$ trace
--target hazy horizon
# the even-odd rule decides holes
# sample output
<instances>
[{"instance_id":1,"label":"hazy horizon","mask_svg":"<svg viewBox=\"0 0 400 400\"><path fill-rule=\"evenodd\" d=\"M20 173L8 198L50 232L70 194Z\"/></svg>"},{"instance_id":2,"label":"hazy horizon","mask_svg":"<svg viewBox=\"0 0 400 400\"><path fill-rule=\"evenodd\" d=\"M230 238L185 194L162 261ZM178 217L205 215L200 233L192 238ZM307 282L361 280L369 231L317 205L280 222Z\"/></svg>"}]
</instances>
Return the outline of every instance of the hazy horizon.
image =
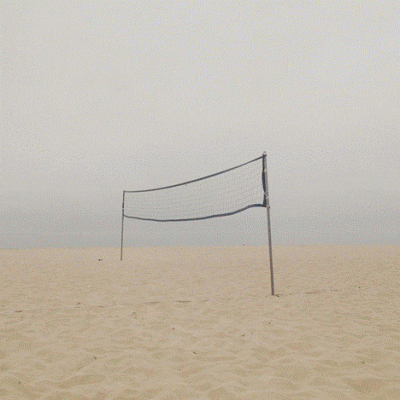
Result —
<instances>
[{"instance_id":1,"label":"hazy horizon","mask_svg":"<svg viewBox=\"0 0 400 400\"><path fill-rule=\"evenodd\" d=\"M232 2L159 2L83 1L78 3L66 1L1 2L1 88L0 165L2 193L0 200L0 248L79 246L119 246L122 191L169 185L203 176L245 162L267 152L273 241L274 245L295 244L400 244L400 154L399 150L400 104L400 5L397 1L367 2L268 1ZM265 208L209 222L166 224L126 222L126 245L245 244L266 244Z\"/></svg>"}]
</instances>

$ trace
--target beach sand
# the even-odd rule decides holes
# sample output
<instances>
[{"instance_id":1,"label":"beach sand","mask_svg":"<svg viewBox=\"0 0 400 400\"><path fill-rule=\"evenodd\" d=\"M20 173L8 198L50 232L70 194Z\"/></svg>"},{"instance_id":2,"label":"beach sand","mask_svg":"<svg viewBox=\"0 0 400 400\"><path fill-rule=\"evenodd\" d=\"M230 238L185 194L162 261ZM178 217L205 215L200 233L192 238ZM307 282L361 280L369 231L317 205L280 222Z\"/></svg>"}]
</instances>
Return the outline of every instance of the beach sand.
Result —
<instances>
[{"instance_id":1,"label":"beach sand","mask_svg":"<svg viewBox=\"0 0 400 400\"><path fill-rule=\"evenodd\" d=\"M119 248L0 250L0 399L84 400L123 399L280 399L400 399L400 246L304 246L274 247L275 296L271 296L267 247L228 247L130 248L124 250L124 260L119 262Z\"/></svg>"}]
</instances>

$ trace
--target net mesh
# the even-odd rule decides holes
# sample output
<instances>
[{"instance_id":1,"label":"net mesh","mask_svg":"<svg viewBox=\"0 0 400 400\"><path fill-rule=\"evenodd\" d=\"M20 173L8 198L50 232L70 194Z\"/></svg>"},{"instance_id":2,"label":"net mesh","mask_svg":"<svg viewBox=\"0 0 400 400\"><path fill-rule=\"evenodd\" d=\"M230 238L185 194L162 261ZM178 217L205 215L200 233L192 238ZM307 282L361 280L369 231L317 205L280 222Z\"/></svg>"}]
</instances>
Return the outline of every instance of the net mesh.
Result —
<instances>
[{"instance_id":1,"label":"net mesh","mask_svg":"<svg viewBox=\"0 0 400 400\"><path fill-rule=\"evenodd\" d=\"M231 215L238 213L252 207L265 207L265 182L263 172L264 157L262 156L244 164L210 175L190 181L170 186L145 190L131 191L124 191L124 198L123 215L128 218L160 222L179 221L191 221Z\"/></svg>"}]
</instances>

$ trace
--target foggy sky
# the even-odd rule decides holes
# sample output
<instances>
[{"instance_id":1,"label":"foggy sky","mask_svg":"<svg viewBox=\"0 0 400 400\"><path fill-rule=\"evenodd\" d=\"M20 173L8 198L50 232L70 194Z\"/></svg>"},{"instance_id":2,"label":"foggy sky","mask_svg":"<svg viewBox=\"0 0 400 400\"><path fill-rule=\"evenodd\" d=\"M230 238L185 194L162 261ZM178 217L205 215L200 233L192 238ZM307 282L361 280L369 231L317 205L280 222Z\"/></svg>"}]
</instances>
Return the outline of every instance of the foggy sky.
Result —
<instances>
[{"instance_id":1,"label":"foggy sky","mask_svg":"<svg viewBox=\"0 0 400 400\"><path fill-rule=\"evenodd\" d=\"M398 1L252 1L242 2L142 1L1 1L1 150L0 247L61 246L118 246L122 191L162 186L188 180L245 162L267 152L268 160L273 237L273 244L358 243L399 243L400 231L400 87L400 7ZM209 234L213 243L255 243L265 221L265 214L246 212L222 224L216 239L217 224L189 225L178 230L197 231L192 244L199 243ZM138 226L132 223L126 230L133 235L131 244L167 244L177 227ZM148 233L139 238L140 228ZM175 244L187 242L181 237ZM239 230L248 232L242 238Z\"/></svg>"}]
</instances>

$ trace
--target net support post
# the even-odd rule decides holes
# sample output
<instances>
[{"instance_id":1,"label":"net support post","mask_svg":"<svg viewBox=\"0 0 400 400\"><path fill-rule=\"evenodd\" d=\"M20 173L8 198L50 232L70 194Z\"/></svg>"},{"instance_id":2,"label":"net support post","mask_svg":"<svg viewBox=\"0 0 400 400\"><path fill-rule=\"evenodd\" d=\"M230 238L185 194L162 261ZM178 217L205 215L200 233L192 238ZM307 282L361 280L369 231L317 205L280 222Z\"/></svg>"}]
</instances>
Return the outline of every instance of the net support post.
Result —
<instances>
[{"instance_id":1,"label":"net support post","mask_svg":"<svg viewBox=\"0 0 400 400\"><path fill-rule=\"evenodd\" d=\"M268 235L269 257L270 270L271 288L271 295L273 296L275 295L274 284L273 260L272 251L272 241L271 228L270 211L269 194L268 183L267 160L267 155L265 151L263 154L263 174L262 181L263 179L264 197L264 203L266 208L267 216Z\"/></svg>"},{"instance_id":2,"label":"net support post","mask_svg":"<svg viewBox=\"0 0 400 400\"><path fill-rule=\"evenodd\" d=\"M121 240L120 257L121 262L123 258L123 243L124 225L124 216L125 218L124 211L125 195L125 191L123 191L122 208L122 213L121 230Z\"/></svg>"}]
</instances>

